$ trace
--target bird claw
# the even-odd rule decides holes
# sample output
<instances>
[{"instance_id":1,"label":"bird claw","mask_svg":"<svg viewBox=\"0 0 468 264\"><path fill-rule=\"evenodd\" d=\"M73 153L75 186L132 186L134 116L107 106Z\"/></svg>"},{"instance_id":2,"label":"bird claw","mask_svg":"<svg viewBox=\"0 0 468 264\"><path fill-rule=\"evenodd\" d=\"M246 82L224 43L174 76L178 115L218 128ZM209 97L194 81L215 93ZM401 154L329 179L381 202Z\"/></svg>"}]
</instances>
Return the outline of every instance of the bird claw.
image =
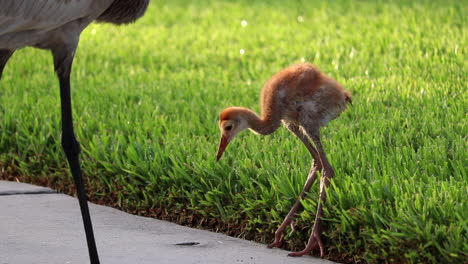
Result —
<instances>
[{"instance_id":1,"label":"bird claw","mask_svg":"<svg viewBox=\"0 0 468 264\"><path fill-rule=\"evenodd\" d=\"M282 235L279 237L275 236L275 238L274 242L273 242L267 246L269 248L280 247L284 239L284 236ZM293 232L297 231L296 230L295 225L295 221L291 219L290 226Z\"/></svg>"},{"instance_id":2,"label":"bird claw","mask_svg":"<svg viewBox=\"0 0 468 264\"><path fill-rule=\"evenodd\" d=\"M325 257L323 244L320 237L320 234L318 234L314 232L312 235L312 240L309 240L308 244L306 246L302 251L292 252L287 255L290 257L299 257L308 254L318 247L320 250L320 256L321 258Z\"/></svg>"},{"instance_id":3,"label":"bird claw","mask_svg":"<svg viewBox=\"0 0 468 264\"><path fill-rule=\"evenodd\" d=\"M274 242L273 242L267 246L269 248L280 247L283 241L283 237L281 235L281 238L277 239L275 238Z\"/></svg>"}]
</instances>

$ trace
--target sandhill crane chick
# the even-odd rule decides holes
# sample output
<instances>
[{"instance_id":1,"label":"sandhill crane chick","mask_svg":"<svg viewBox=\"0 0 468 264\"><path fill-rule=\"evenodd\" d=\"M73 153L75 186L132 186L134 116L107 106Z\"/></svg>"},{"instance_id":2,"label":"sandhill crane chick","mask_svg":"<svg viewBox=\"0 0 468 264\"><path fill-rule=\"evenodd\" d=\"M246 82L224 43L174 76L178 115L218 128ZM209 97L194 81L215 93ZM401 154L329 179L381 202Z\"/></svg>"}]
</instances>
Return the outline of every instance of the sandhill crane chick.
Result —
<instances>
[{"instance_id":1,"label":"sandhill crane chick","mask_svg":"<svg viewBox=\"0 0 468 264\"><path fill-rule=\"evenodd\" d=\"M261 97L261 117L253 111L243 107L230 107L225 109L220 113L219 122L219 127L221 131L221 138L217 155L217 161L221 158L227 146L235 136L245 129L249 129L258 134L267 135L278 129L281 123L300 139L312 156L313 163L302 191L299 197L282 223L275 233L275 240L268 247L279 247L283 240L283 232L288 225L292 224L301 200L314 182L317 176L317 171L321 171L321 177L319 201L315 221L308 243L302 251L289 253L289 256L301 256L309 253L316 248L320 248L320 256L324 257L324 248L321 238L321 223L322 207L326 197L325 188L329 186L330 180L334 175L333 169L327 159L320 140L320 128L339 116L346 108L347 104L351 102L351 94L343 89L339 83L319 71L317 67L309 63L302 63L285 68L267 81L262 90Z\"/></svg>"}]
</instances>

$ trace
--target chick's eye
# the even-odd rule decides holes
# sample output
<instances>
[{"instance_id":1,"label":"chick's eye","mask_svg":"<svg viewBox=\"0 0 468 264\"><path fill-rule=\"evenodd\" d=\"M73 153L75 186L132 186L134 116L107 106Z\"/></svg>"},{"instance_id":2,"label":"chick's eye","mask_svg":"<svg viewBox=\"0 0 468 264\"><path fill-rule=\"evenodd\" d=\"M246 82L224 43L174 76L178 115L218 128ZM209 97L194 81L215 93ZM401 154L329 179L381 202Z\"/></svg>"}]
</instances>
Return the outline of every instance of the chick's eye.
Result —
<instances>
[{"instance_id":1,"label":"chick's eye","mask_svg":"<svg viewBox=\"0 0 468 264\"><path fill-rule=\"evenodd\" d=\"M232 125L229 125L225 127L225 130L230 131L232 129Z\"/></svg>"}]
</instances>

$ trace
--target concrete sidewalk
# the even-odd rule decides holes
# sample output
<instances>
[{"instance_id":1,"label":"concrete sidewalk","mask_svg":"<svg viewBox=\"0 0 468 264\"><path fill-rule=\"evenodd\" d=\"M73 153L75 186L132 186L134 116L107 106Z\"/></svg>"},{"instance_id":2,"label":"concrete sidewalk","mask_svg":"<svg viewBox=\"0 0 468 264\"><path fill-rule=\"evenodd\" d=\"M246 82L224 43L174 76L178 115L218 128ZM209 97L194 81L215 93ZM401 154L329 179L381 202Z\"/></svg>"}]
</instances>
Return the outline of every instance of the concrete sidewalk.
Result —
<instances>
[{"instance_id":1,"label":"concrete sidewalk","mask_svg":"<svg viewBox=\"0 0 468 264\"><path fill-rule=\"evenodd\" d=\"M288 252L280 249L267 249L265 245L239 239L216 233L181 226L168 222L128 214L115 209L89 203L101 264L153 264L166 263L177 264L194 263L219 264L242 263L273 264L277 263L300 264L334 263L308 256L297 258L286 257ZM78 264L89 263L83 226L77 200L67 195L56 193L52 189L14 182L0 181L0 264L53 264L57 263ZM182 242L199 242L197 246L176 246Z\"/></svg>"}]
</instances>

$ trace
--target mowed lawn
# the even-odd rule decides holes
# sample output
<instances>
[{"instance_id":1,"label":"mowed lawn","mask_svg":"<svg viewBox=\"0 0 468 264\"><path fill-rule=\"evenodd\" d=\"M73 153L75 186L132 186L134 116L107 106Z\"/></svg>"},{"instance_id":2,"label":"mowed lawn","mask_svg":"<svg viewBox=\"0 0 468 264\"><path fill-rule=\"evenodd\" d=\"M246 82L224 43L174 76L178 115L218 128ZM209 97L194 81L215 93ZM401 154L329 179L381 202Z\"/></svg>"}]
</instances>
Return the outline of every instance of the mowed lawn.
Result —
<instances>
[{"instance_id":1,"label":"mowed lawn","mask_svg":"<svg viewBox=\"0 0 468 264\"><path fill-rule=\"evenodd\" d=\"M82 35L72 74L72 92L76 132L83 149L82 156L84 173L88 180L90 200L139 214L157 217L267 243L272 241L275 230L289 210L301 190L311 163L311 157L300 141L283 128L265 138L245 131L230 144L220 162L214 162L220 133L216 123L219 112L226 106L245 106L259 112L259 94L264 82L282 68L301 61L309 61L337 80L353 94L353 106L322 130L322 140L336 174L328 193L329 198L325 206L323 234L327 258L343 262L464 263L468 257L467 110L467 48L468 2L463 0L441 1L193 1L152 1L146 15L134 24L120 27L102 24L91 24ZM71 194L74 186L60 144L60 116L58 84L49 52L29 48L16 52L6 68L0 83L0 178L48 185ZM284 247L290 250L303 249L313 224L318 196L318 184L315 184L304 201L296 223L296 233L288 229Z\"/></svg>"}]
</instances>

